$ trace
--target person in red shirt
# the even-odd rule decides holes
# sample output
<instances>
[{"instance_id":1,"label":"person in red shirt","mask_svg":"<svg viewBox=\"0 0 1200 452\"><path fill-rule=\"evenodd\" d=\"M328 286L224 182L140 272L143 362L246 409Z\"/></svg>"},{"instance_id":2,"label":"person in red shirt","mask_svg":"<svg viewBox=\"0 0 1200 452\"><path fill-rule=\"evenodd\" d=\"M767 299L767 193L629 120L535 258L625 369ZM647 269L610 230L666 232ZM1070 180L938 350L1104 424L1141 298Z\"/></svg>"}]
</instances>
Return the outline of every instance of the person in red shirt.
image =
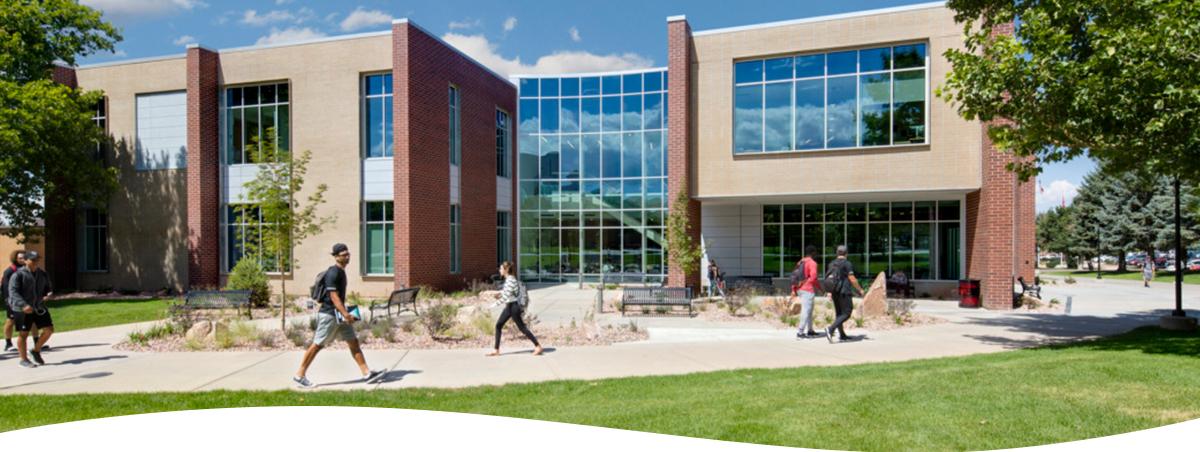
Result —
<instances>
[{"instance_id":1,"label":"person in red shirt","mask_svg":"<svg viewBox=\"0 0 1200 452\"><path fill-rule=\"evenodd\" d=\"M814 331L812 322L813 306L818 275L818 267L814 258L817 252L815 246L809 244L805 249L806 256L797 265L802 275L798 279L800 283L794 290L801 300L801 311L796 335L797 339L822 336Z\"/></svg>"}]
</instances>

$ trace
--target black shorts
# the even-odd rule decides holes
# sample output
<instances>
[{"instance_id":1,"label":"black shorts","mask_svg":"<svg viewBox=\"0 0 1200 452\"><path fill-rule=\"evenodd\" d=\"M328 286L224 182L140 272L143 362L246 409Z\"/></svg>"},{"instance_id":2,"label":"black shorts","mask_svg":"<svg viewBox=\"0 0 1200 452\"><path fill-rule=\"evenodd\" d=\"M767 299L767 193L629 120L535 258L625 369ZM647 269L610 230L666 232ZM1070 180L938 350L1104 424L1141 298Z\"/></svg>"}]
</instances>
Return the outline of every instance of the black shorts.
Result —
<instances>
[{"instance_id":1,"label":"black shorts","mask_svg":"<svg viewBox=\"0 0 1200 452\"><path fill-rule=\"evenodd\" d=\"M31 332L36 324L36 328L46 328L53 327L53 321L49 311L47 309L43 314L33 313L28 314L18 311L14 313L14 323L18 332Z\"/></svg>"},{"instance_id":2,"label":"black shorts","mask_svg":"<svg viewBox=\"0 0 1200 452\"><path fill-rule=\"evenodd\" d=\"M14 319L15 314L11 309L7 302L3 302L6 315L6 319Z\"/></svg>"}]
</instances>

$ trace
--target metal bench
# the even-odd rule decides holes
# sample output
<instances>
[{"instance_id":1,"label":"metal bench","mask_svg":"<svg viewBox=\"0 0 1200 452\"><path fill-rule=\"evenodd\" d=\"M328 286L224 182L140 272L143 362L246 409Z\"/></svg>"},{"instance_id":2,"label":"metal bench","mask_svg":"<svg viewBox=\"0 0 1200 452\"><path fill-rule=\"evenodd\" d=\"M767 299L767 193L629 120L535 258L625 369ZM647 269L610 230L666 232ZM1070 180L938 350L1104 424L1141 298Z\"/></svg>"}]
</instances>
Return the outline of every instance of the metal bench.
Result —
<instances>
[{"instance_id":1,"label":"metal bench","mask_svg":"<svg viewBox=\"0 0 1200 452\"><path fill-rule=\"evenodd\" d=\"M1013 302L1014 309L1023 305L1023 298L1027 295L1037 299L1041 299L1041 287L1038 285L1030 285L1026 283L1022 277L1018 277L1015 282L1020 285L1022 291L1018 292L1015 289L1016 285L1014 285Z\"/></svg>"},{"instance_id":2,"label":"metal bench","mask_svg":"<svg viewBox=\"0 0 1200 452\"><path fill-rule=\"evenodd\" d=\"M627 306L687 306L690 317L693 313L690 288L682 287L656 287L652 288L623 288L621 312L624 317Z\"/></svg>"},{"instance_id":3,"label":"metal bench","mask_svg":"<svg viewBox=\"0 0 1200 452\"><path fill-rule=\"evenodd\" d=\"M397 315L405 311L405 306L410 304L411 308L409 310L415 314L419 315L417 309L417 297L421 288L411 288L399 289L392 292L386 301L380 302L373 302L369 307L372 319L376 310L383 310L388 318L392 316L392 307L396 308L395 314Z\"/></svg>"},{"instance_id":4,"label":"metal bench","mask_svg":"<svg viewBox=\"0 0 1200 452\"><path fill-rule=\"evenodd\" d=\"M174 306L170 309L178 311L187 311L233 309L240 314L244 308L247 318L252 317L250 300L251 290L239 290L237 291L191 291L186 293L183 304Z\"/></svg>"}]
</instances>

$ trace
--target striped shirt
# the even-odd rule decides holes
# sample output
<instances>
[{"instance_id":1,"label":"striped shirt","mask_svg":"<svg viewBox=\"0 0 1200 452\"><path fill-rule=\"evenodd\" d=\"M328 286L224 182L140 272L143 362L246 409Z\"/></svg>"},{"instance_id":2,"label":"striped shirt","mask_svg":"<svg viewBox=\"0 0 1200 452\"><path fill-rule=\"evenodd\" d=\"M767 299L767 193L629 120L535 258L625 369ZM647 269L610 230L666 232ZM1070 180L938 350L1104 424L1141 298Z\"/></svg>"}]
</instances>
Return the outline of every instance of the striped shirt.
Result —
<instances>
[{"instance_id":1,"label":"striped shirt","mask_svg":"<svg viewBox=\"0 0 1200 452\"><path fill-rule=\"evenodd\" d=\"M505 304L517 302L519 301L520 291L520 284L516 277L512 275L508 275L506 278L500 294L500 304Z\"/></svg>"}]
</instances>

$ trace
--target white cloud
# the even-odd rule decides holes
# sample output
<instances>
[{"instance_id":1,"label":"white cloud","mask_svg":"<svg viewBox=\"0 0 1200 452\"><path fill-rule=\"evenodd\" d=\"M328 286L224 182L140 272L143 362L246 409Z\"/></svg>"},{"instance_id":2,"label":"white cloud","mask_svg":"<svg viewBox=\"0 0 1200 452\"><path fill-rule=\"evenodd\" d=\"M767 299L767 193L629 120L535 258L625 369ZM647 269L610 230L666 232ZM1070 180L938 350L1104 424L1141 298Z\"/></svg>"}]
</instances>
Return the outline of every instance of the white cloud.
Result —
<instances>
[{"instance_id":1,"label":"white cloud","mask_svg":"<svg viewBox=\"0 0 1200 452\"><path fill-rule=\"evenodd\" d=\"M1036 200L1036 207L1038 212L1042 212L1061 205L1070 205L1075 197L1078 195L1078 186L1066 180L1056 180L1047 185L1042 185L1039 180L1038 192Z\"/></svg>"},{"instance_id":2,"label":"white cloud","mask_svg":"<svg viewBox=\"0 0 1200 452\"><path fill-rule=\"evenodd\" d=\"M568 31L570 37L572 41L577 42L581 42L581 37L578 29L573 25Z\"/></svg>"},{"instance_id":3,"label":"white cloud","mask_svg":"<svg viewBox=\"0 0 1200 452\"><path fill-rule=\"evenodd\" d=\"M126 51L117 49L113 54L114 56L119 57L124 57L128 56L128 55Z\"/></svg>"},{"instance_id":4,"label":"white cloud","mask_svg":"<svg viewBox=\"0 0 1200 452\"><path fill-rule=\"evenodd\" d=\"M260 14L255 10L251 9L244 12L242 16L241 23L256 26L265 26L273 23L294 21L297 17L287 10L276 10L270 11L264 14Z\"/></svg>"},{"instance_id":5,"label":"white cloud","mask_svg":"<svg viewBox=\"0 0 1200 452\"><path fill-rule=\"evenodd\" d=\"M103 11L105 15L114 18L153 17L175 13L182 11L191 11L195 9L207 7L208 4L200 0L80 0L81 4Z\"/></svg>"},{"instance_id":6,"label":"white cloud","mask_svg":"<svg viewBox=\"0 0 1200 452\"><path fill-rule=\"evenodd\" d=\"M294 0L275 0L275 4L278 5L282 5L287 4L292 2Z\"/></svg>"},{"instance_id":7,"label":"white cloud","mask_svg":"<svg viewBox=\"0 0 1200 452\"><path fill-rule=\"evenodd\" d=\"M503 22L503 29L505 32L509 32L515 29L517 25L517 18L513 17L514 16L510 16Z\"/></svg>"},{"instance_id":8,"label":"white cloud","mask_svg":"<svg viewBox=\"0 0 1200 452\"><path fill-rule=\"evenodd\" d=\"M541 74L614 71L647 68L652 66L652 59L633 53L599 55L581 51L559 51L540 57L532 64L524 64L520 58L506 58L500 54L498 45L489 42L487 38L481 35L466 35L447 33L441 37L445 41L499 74L507 76L513 74Z\"/></svg>"},{"instance_id":9,"label":"white cloud","mask_svg":"<svg viewBox=\"0 0 1200 452\"><path fill-rule=\"evenodd\" d=\"M449 29L453 30L460 29L469 29L479 27L482 23L480 19L472 19L474 20L453 21L449 23Z\"/></svg>"},{"instance_id":10,"label":"white cloud","mask_svg":"<svg viewBox=\"0 0 1200 452\"><path fill-rule=\"evenodd\" d=\"M302 41L319 38L326 36L325 34L317 30L307 27L302 28L296 27L281 30L273 27L269 35L261 37L256 41L256 45L266 45Z\"/></svg>"},{"instance_id":11,"label":"white cloud","mask_svg":"<svg viewBox=\"0 0 1200 452\"><path fill-rule=\"evenodd\" d=\"M190 35L183 35L173 41L173 44L177 46L184 46L195 43L197 42L195 38Z\"/></svg>"},{"instance_id":12,"label":"white cloud","mask_svg":"<svg viewBox=\"0 0 1200 452\"><path fill-rule=\"evenodd\" d=\"M361 6L349 14L340 24L341 29L348 32L384 24L390 24L394 18L391 15L379 10L365 10Z\"/></svg>"}]
</instances>

